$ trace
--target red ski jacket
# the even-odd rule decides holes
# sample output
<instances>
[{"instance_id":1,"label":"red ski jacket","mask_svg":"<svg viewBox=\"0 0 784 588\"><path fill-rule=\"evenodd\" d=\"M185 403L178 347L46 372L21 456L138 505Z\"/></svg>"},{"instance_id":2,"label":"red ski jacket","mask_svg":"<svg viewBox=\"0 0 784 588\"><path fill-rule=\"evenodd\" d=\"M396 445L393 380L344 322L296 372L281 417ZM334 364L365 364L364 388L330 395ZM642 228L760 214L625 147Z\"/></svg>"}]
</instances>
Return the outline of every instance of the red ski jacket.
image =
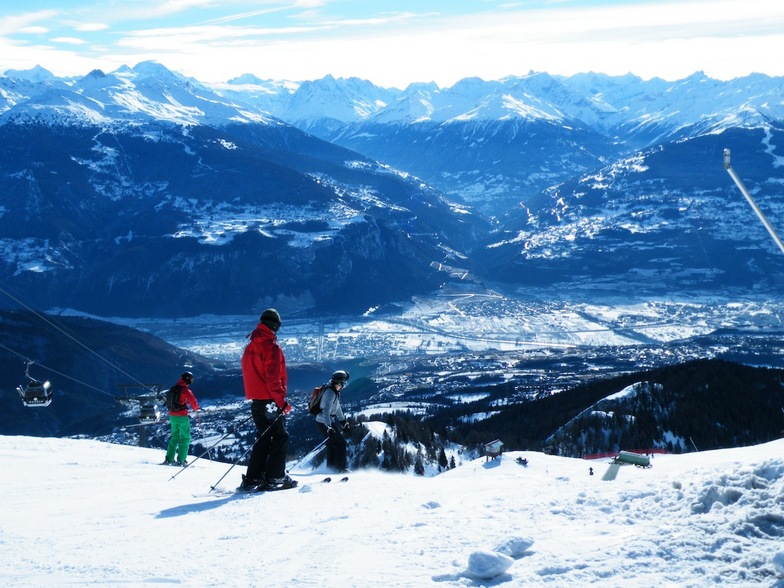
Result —
<instances>
[{"instance_id":1,"label":"red ski jacket","mask_svg":"<svg viewBox=\"0 0 784 588\"><path fill-rule=\"evenodd\" d=\"M191 409L195 411L199 409L199 406L193 393L189 388L187 383L183 380L179 379L176 385L180 386L180 403L190 405ZM187 407L183 410L168 411L170 416L187 416L189 412Z\"/></svg>"},{"instance_id":2,"label":"red ski jacket","mask_svg":"<svg viewBox=\"0 0 784 588\"><path fill-rule=\"evenodd\" d=\"M285 358L282 350L277 343L276 334L265 325L259 323L251 335L251 339L244 351L241 362L245 395L248 400L273 400L280 409L286 405L287 385L287 375Z\"/></svg>"}]
</instances>

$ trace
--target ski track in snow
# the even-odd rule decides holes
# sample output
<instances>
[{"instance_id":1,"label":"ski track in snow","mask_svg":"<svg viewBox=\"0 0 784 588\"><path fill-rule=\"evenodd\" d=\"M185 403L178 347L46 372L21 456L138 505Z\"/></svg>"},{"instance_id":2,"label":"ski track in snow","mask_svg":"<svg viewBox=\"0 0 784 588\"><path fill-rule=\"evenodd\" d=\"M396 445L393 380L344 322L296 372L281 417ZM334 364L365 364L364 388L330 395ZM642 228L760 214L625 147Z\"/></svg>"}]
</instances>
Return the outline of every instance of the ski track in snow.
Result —
<instances>
[{"instance_id":1,"label":"ski track in snow","mask_svg":"<svg viewBox=\"0 0 784 588\"><path fill-rule=\"evenodd\" d=\"M606 463L514 451L487 463L483 457L433 478L361 470L353 473L349 484L320 484L326 472L291 473L301 484L295 489L264 494L232 494L246 468L235 466L212 493L210 489L231 465L201 459L184 471L160 466L162 451L83 440L0 436L0 465L4 474L0 531L0 583L6 586L157 585L219 586L261 586L271 581L282 586L530 586L698 587L717 584L784 587L784 439L756 447L679 455L656 455L649 470L624 465L615 481L601 481ZM513 462L521 454L530 460L527 468Z\"/></svg>"}]
</instances>

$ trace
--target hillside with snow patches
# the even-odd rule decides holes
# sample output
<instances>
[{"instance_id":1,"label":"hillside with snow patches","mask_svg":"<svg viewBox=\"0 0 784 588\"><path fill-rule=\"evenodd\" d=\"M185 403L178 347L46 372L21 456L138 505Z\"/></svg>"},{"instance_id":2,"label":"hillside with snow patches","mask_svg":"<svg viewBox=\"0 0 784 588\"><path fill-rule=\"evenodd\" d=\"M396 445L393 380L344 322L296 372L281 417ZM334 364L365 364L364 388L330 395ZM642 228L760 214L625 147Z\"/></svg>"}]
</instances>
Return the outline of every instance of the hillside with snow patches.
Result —
<instances>
[{"instance_id":1,"label":"hillside with snow patches","mask_svg":"<svg viewBox=\"0 0 784 588\"><path fill-rule=\"evenodd\" d=\"M348 482L320 483L326 472L291 467L299 488L267 494L234 495L244 469L202 459L183 470L159 465L164 452L83 440L1 436L0 440L3 510L0 522L0 582L9 586L129 585L254 586L270 583L289 586L477 586L699 587L709 585L784 587L784 464L782 439L759 446L680 455L655 455L650 469L622 465L615 480L602 480L609 462L562 458L532 452L503 454L499 459L460 459L457 468L431 478L363 471L352 473ZM527 467L516 463L516 457L527 457Z\"/></svg>"},{"instance_id":2,"label":"hillside with snow patches","mask_svg":"<svg viewBox=\"0 0 784 588\"><path fill-rule=\"evenodd\" d=\"M0 76L0 221L1 281L26 294L36 307L72 307L99 315L114 314L145 316L245 313L257 314L256 306L279 306L289 311L313 309L361 311L438 287L445 277L430 264L444 262L471 246L484 223L471 212L409 175L307 134L247 104L227 100L160 65L147 62L107 74L97 71L73 80L53 78L35 82ZM187 284L187 296L170 297L171 283ZM354 286L345 292L340 286L349 278Z\"/></svg>"},{"instance_id":3,"label":"hillside with snow patches","mask_svg":"<svg viewBox=\"0 0 784 588\"><path fill-rule=\"evenodd\" d=\"M490 81L470 77L447 88L420 82L402 90L378 87L365 80L325 78L306 82L264 81L250 74L223 84L204 84L149 61L107 73L97 70L76 78L57 78L42 68L0 75L0 190L6 195L0 213L1 278L42 307L69 307L98 315L177 316L253 313L273 304L290 313L364 312L430 294L447 284L473 282L524 294L537 287L591 297L621 293L676 297L778 293L783 260L722 167L722 149L731 148L739 172L775 227L784 224L781 206L782 78L754 75L724 82L698 73L675 82L588 73L565 78L537 72ZM189 297L175 303L166 295L170 279L189 284Z\"/></svg>"},{"instance_id":4,"label":"hillside with snow patches","mask_svg":"<svg viewBox=\"0 0 784 588\"><path fill-rule=\"evenodd\" d=\"M218 93L249 102L304 130L414 174L450 195L458 195L484 214L501 217L520 200L526 201L540 191L646 148L705 135L720 135L729 129L775 127L784 119L783 78L756 74L727 81L715 80L699 72L680 80L642 79L634 75L616 76L588 72L566 77L539 71L492 80L466 78L447 88L433 83L415 83L402 90L379 88L363 80L328 77L303 83L271 81L247 76L209 87Z\"/></svg>"}]
</instances>

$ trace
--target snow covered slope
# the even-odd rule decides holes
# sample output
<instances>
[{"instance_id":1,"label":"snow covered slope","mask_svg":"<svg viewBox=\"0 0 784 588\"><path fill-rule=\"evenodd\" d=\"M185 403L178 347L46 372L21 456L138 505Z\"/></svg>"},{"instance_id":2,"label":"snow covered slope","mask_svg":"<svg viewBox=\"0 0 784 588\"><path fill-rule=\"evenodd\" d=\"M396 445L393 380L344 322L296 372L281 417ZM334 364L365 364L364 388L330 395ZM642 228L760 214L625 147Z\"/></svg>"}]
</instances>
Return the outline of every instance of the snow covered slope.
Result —
<instances>
[{"instance_id":1,"label":"snow covered slope","mask_svg":"<svg viewBox=\"0 0 784 588\"><path fill-rule=\"evenodd\" d=\"M210 492L231 465L200 460L184 471L158 465L164 452L78 440L0 436L3 508L0 530L0 582L8 586L130 585L253 586L273 581L276 585L410 588L414 586L606 586L636 588L643 586L693 587L718 584L784 587L784 520L781 501L784 494L784 440L753 447L680 455L656 455L651 469L622 466L615 481L601 480L608 462L558 458L536 453L509 453L494 461L474 460L436 477L426 478L359 471L346 483L319 484L323 472L291 472L301 483L297 489L262 495L232 495L244 468L236 467ZM515 463L515 457L527 457L527 468Z\"/></svg>"}]
</instances>

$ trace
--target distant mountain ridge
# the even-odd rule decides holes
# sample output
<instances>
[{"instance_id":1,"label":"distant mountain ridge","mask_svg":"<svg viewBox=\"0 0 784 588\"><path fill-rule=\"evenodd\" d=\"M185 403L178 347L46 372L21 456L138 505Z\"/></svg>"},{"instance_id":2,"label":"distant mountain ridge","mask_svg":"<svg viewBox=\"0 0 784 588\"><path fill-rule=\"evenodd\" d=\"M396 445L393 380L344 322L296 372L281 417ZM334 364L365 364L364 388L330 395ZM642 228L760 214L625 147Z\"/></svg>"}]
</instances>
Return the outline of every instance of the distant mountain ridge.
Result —
<instances>
[{"instance_id":1,"label":"distant mountain ridge","mask_svg":"<svg viewBox=\"0 0 784 588\"><path fill-rule=\"evenodd\" d=\"M157 64L147 63L108 74L96 71L76 80L47 79L35 84L0 77L3 101L0 117L0 192L4 195L0 217L3 278L41 307L72 307L101 315L190 315L210 312L255 313L272 304L291 312L313 309L364 311L435 287L447 277L434 268L473 246L483 222L467 221L473 213L418 181L357 154L308 135L249 105L228 101Z\"/></svg>"},{"instance_id":2,"label":"distant mountain ridge","mask_svg":"<svg viewBox=\"0 0 784 588\"><path fill-rule=\"evenodd\" d=\"M538 72L491 82L469 77L448 88L420 82L402 90L376 87L366 80L326 78L309 82L263 81L249 74L223 84L205 84L173 72L154 62L64 80L39 68L0 77L0 246L5 254L0 277L42 306L72 306L100 315L176 315L255 312L270 304L292 312L363 312L434 290L449 280L473 280L518 291L534 287L617 295L639 294L776 292L783 260L721 167L722 148L731 147L740 171L777 226L784 226L784 214L774 197L780 192L784 119L783 80L757 74L722 83L699 73L675 82L590 73L564 78ZM173 283L188 295L170 296Z\"/></svg>"},{"instance_id":3,"label":"distant mountain ridge","mask_svg":"<svg viewBox=\"0 0 784 588\"><path fill-rule=\"evenodd\" d=\"M723 148L731 148L736 166L775 226L784 229L784 210L780 203L782 169L784 165L784 78L755 74L728 81L713 80L700 71L678 81L588 73L565 77L533 72L496 81L467 78L446 89L433 84L412 84L391 99L359 81L327 78L306 84L309 111L299 107L299 86L262 83L278 103L255 102L288 122L324 138L414 174L448 194L460 198L491 219L497 230L471 254L467 267L490 283L504 283L523 290L531 286L554 287L557 292L578 288L598 294L649 293L656 294L774 292L781 286L782 257L722 167ZM342 112L341 119L318 108L314 95L331 100L329 113ZM239 97L246 90L229 84L219 90Z\"/></svg>"},{"instance_id":4,"label":"distant mountain ridge","mask_svg":"<svg viewBox=\"0 0 784 588\"><path fill-rule=\"evenodd\" d=\"M706 77L701 71L679 81L588 73L567 77L532 71L526 76L511 76L494 82L469 77L448 88L416 83L403 90L383 89L354 78L336 80L331 76L299 84L256 80L253 84L228 83L215 88L219 93L246 100L303 130L415 174L448 194L457 194L489 216L501 216L517 201L638 149L735 127L755 127L784 119L783 79L756 74L724 82Z\"/></svg>"}]
</instances>

